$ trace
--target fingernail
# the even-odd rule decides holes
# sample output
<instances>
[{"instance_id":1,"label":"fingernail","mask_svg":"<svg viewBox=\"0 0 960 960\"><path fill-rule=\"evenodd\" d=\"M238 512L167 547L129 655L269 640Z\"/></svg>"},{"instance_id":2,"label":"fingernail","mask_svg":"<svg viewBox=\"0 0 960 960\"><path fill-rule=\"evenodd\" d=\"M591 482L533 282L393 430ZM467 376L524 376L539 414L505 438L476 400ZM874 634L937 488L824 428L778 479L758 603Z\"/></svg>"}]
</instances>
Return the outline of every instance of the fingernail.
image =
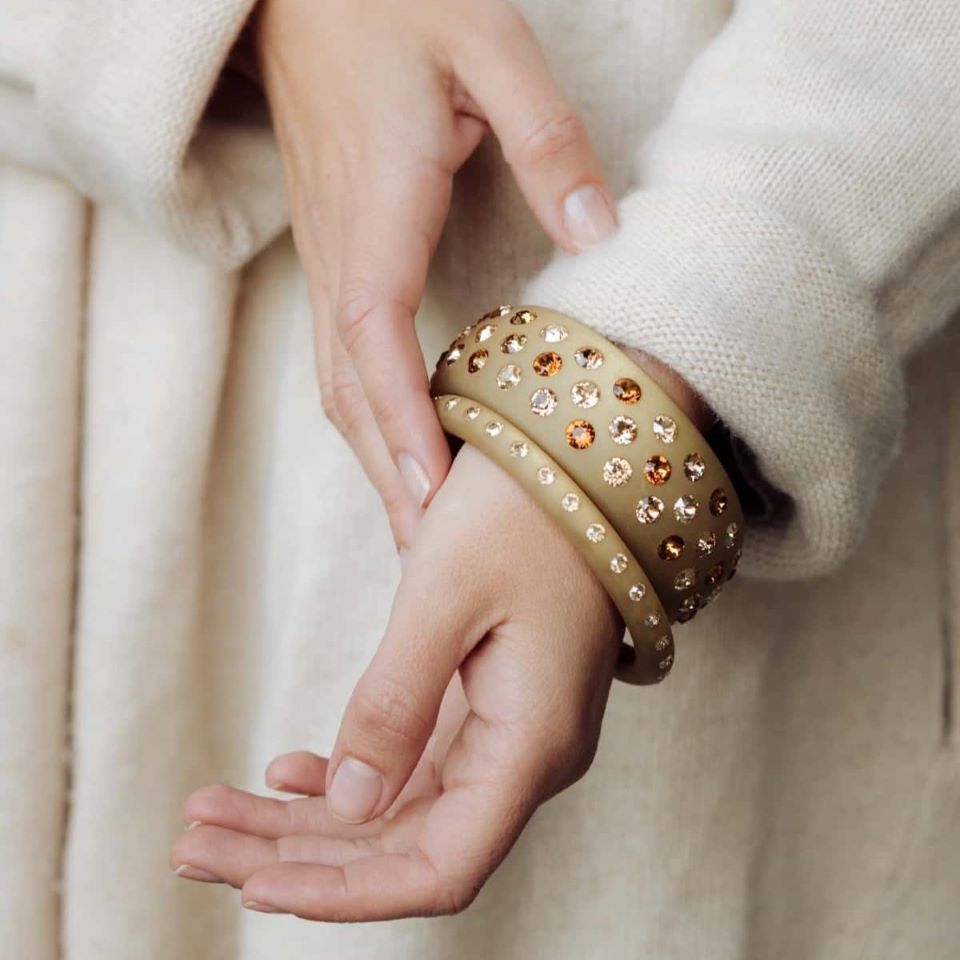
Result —
<instances>
[{"instance_id":1,"label":"fingernail","mask_svg":"<svg viewBox=\"0 0 960 960\"><path fill-rule=\"evenodd\" d=\"M423 506L429 492L430 486L429 477L422 467L413 457L406 453L400 453L397 459L397 466L403 480L413 500L419 506Z\"/></svg>"},{"instance_id":2,"label":"fingernail","mask_svg":"<svg viewBox=\"0 0 960 960\"><path fill-rule=\"evenodd\" d=\"M252 900L242 902L243 907L247 909L265 913L276 913L280 912L277 908Z\"/></svg>"},{"instance_id":3,"label":"fingernail","mask_svg":"<svg viewBox=\"0 0 960 960\"><path fill-rule=\"evenodd\" d=\"M383 786L382 778L377 771L367 764L352 757L346 757L341 762L337 769L327 797L328 806L333 814L343 821L353 823L363 822L370 816L379 801Z\"/></svg>"},{"instance_id":4,"label":"fingernail","mask_svg":"<svg viewBox=\"0 0 960 960\"><path fill-rule=\"evenodd\" d=\"M182 864L174 871L176 875L184 878L204 882L219 883L223 882L222 878L214 874L187 864Z\"/></svg>"},{"instance_id":5,"label":"fingernail","mask_svg":"<svg viewBox=\"0 0 960 960\"><path fill-rule=\"evenodd\" d=\"M564 215L566 228L573 243L580 249L585 249L600 243L613 234L616 228L615 216L605 196L595 185L584 185L569 193L564 202Z\"/></svg>"},{"instance_id":6,"label":"fingernail","mask_svg":"<svg viewBox=\"0 0 960 960\"><path fill-rule=\"evenodd\" d=\"M202 822L198 820L194 820L185 828L185 832L190 832L194 830L201 825Z\"/></svg>"},{"instance_id":7,"label":"fingernail","mask_svg":"<svg viewBox=\"0 0 960 960\"><path fill-rule=\"evenodd\" d=\"M287 792L285 783L278 781L273 781L267 783L268 789L280 792Z\"/></svg>"}]
</instances>

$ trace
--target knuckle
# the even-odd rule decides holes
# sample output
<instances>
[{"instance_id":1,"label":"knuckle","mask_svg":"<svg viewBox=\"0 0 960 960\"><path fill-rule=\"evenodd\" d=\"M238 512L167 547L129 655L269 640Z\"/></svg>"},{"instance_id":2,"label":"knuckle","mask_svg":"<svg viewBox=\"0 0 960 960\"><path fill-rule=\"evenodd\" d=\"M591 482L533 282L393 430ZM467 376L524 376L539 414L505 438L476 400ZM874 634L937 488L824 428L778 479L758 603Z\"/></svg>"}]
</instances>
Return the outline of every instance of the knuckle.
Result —
<instances>
[{"instance_id":1,"label":"knuckle","mask_svg":"<svg viewBox=\"0 0 960 960\"><path fill-rule=\"evenodd\" d=\"M587 136L585 125L581 117L568 106L564 106L540 121L529 131L525 134L516 147L513 157L508 157L512 165L536 168L555 163L566 154L581 144Z\"/></svg>"},{"instance_id":2,"label":"knuckle","mask_svg":"<svg viewBox=\"0 0 960 960\"><path fill-rule=\"evenodd\" d=\"M430 725L420 710L417 698L406 685L396 680L379 679L362 681L355 693L352 708L353 720L366 734L376 741L404 744L410 746L420 745L430 731Z\"/></svg>"}]
</instances>

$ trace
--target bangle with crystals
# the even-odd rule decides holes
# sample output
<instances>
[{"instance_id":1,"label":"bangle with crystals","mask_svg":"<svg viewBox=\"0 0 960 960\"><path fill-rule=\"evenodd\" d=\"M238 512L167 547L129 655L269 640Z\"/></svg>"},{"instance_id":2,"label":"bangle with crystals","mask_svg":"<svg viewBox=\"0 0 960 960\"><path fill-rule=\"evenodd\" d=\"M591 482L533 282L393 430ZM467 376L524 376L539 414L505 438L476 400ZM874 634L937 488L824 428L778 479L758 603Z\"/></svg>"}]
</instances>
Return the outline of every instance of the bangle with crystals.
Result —
<instances>
[{"instance_id":1,"label":"bangle with crystals","mask_svg":"<svg viewBox=\"0 0 960 960\"><path fill-rule=\"evenodd\" d=\"M711 601L734 572L743 547L743 516L739 500L724 468L693 423L656 382L618 347L576 319L541 306L499 307L463 329L440 358L430 385L444 429L492 456L514 475L564 528L583 552L586 524L565 521L562 499L571 490L598 515L594 523L605 530L607 547L588 558L629 627L636 653L632 663L623 660L620 675L635 682L655 682L667 674L674 657L667 623L690 620L700 608ZM628 593L634 583L643 585L644 616L637 618ZM611 572L614 555L623 556L634 579ZM536 482L541 467L564 479L566 486ZM502 437L527 448L528 456L511 456ZM661 618L649 628L642 626L649 617ZM618 547L607 557L614 537Z\"/></svg>"}]
</instances>

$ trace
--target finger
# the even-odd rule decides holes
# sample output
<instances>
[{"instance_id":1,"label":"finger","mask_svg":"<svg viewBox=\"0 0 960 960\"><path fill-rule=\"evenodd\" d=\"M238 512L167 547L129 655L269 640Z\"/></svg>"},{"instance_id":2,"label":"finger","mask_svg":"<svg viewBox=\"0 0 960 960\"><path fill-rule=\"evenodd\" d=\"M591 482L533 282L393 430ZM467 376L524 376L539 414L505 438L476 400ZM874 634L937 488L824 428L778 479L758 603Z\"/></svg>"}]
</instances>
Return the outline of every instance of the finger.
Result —
<instances>
[{"instance_id":1,"label":"finger","mask_svg":"<svg viewBox=\"0 0 960 960\"><path fill-rule=\"evenodd\" d=\"M431 545L437 538L419 538L408 557L384 636L374 658L359 681L346 708L328 770L327 797L330 810L346 822L361 822L382 814L390 807L415 768L433 731L444 694L461 661L490 627L494 608L486 602L482 585L461 558L443 556ZM431 512L427 519L442 526L444 521ZM436 602L438 597L451 598L450 602Z\"/></svg>"},{"instance_id":2,"label":"finger","mask_svg":"<svg viewBox=\"0 0 960 960\"><path fill-rule=\"evenodd\" d=\"M423 159L358 171L350 188L354 206L345 227L336 326L361 384L374 419L415 506L425 506L449 470L450 452L430 399L428 378L413 321L423 294L429 262L449 207L452 173L436 163ZM396 151L395 145L385 145L384 149Z\"/></svg>"},{"instance_id":3,"label":"finger","mask_svg":"<svg viewBox=\"0 0 960 960\"><path fill-rule=\"evenodd\" d=\"M574 253L607 239L616 229L615 213L603 170L582 118L563 94L544 59L538 42L520 15L508 5L495 5L468 44L456 42L453 66L460 80L487 119L529 205L551 238L563 248ZM491 50L495 51L497 69L490 69Z\"/></svg>"},{"instance_id":4,"label":"finger","mask_svg":"<svg viewBox=\"0 0 960 960\"><path fill-rule=\"evenodd\" d=\"M380 853L379 843L371 837L354 840L313 834L289 836L271 840L219 827L205 825L182 836L175 842L170 859L173 870L186 879L196 879L191 875L199 871L203 878L213 876L235 887L241 887L252 874L266 866L280 862L305 862L341 866L358 858Z\"/></svg>"},{"instance_id":5,"label":"finger","mask_svg":"<svg viewBox=\"0 0 960 960\"><path fill-rule=\"evenodd\" d=\"M390 456L382 434L370 408L367 398L350 357L334 332L328 331L332 359L330 387L337 416L338 427L358 458L367 477L377 490L385 507L397 550L409 549L423 510L412 498L400 472Z\"/></svg>"},{"instance_id":6,"label":"finger","mask_svg":"<svg viewBox=\"0 0 960 960\"><path fill-rule=\"evenodd\" d=\"M300 798L289 800L263 797L225 785L214 785L197 790L186 799L183 810L183 822L191 826L202 824L215 825L267 838L275 838L287 835L314 832L347 837L370 835L379 828L375 824L353 825L345 824L329 812L326 801L321 797Z\"/></svg>"},{"instance_id":7,"label":"finger","mask_svg":"<svg viewBox=\"0 0 960 960\"><path fill-rule=\"evenodd\" d=\"M296 751L278 756L268 764L265 773L265 782L270 789L309 796L320 796L324 795L327 768L328 762L326 758L307 751Z\"/></svg>"},{"instance_id":8,"label":"finger","mask_svg":"<svg viewBox=\"0 0 960 960\"><path fill-rule=\"evenodd\" d=\"M365 921L455 913L466 907L515 841L536 806L535 798L517 778L504 778L447 789L429 815L430 824L436 824L437 848L443 851L439 859L425 842L409 853L382 853L352 858L341 865L290 863L269 865L250 876L242 889L242 900L248 908L288 912L308 919L332 921ZM467 722L483 723L475 716ZM433 842L428 829L426 840Z\"/></svg>"}]
</instances>

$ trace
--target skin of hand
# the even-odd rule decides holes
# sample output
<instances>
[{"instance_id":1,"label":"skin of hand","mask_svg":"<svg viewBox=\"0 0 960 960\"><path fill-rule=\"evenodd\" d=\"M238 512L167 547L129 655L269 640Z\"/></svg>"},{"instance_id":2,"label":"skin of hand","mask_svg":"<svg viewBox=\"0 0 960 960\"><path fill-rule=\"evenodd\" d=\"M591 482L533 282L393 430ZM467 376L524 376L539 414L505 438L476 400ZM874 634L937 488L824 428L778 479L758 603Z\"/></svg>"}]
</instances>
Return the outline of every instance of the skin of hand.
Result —
<instances>
[{"instance_id":1,"label":"skin of hand","mask_svg":"<svg viewBox=\"0 0 960 960\"><path fill-rule=\"evenodd\" d=\"M565 536L506 473L471 447L464 446L424 516L408 554L383 640L351 696L330 760L310 753L287 754L266 769L269 787L305 796L287 800L263 797L222 785L203 788L185 800L183 821L190 826L173 844L171 866L184 878L228 883L240 889L247 908L328 921L374 920L458 912L471 902L540 804L581 777L592 763L624 625L601 585Z\"/></svg>"},{"instance_id":2,"label":"skin of hand","mask_svg":"<svg viewBox=\"0 0 960 960\"><path fill-rule=\"evenodd\" d=\"M449 451L429 399L427 374L412 322L424 290L428 266L448 213L454 174L492 129L523 194L551 239L571 253L602 241L615 230L615 215L601 167L580 117L560 91L528 26L507 0L263 0L249 38L270 106L285 168L294 236L307 275L316 323L316 353L325 410L352 446L386 505L398 549L409 546L422 510L439 487L450 465Z\"/></svg>"}]
</instances>

